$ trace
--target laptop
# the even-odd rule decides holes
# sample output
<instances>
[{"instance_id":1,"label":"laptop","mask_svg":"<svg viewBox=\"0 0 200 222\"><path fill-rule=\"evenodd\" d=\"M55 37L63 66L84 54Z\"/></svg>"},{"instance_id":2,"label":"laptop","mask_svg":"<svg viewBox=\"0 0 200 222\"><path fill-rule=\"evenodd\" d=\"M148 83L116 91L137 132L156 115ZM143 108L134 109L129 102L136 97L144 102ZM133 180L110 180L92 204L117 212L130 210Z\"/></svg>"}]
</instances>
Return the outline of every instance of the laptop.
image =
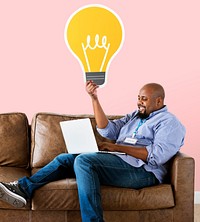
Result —
<instances>
[{"instance_id":1,"label":"laptop","mask_svg":"<svg viewBox=\"0 0 200 222\"><path fill-rule=\"evenodd\" d=\"M93 130L91 122L89 118L85 118L83 119L78 119L65 121L61 121L60 124L63 136L67 149L68 153L75 154L85 153L98 152L108 153L117 154L122 154L124 153L115 152L103 151L99 151L98 148L95 136Z\"/></svg>"}]
</instances>

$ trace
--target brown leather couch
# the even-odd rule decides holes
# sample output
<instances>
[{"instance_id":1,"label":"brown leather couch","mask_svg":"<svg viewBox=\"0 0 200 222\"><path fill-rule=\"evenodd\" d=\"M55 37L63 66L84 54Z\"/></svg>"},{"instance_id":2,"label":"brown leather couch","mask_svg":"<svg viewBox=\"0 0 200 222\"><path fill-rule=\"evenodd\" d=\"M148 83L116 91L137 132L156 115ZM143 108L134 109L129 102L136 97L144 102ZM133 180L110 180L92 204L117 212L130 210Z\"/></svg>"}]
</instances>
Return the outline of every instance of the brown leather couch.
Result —
<instances>
[{"instance_id":1,"label":"brown leather couch","mask_svg":"<svg viewBox=\"0 0 200 222\"><path fill-rule=\"evenodd\" d=\"M169 183L154 186L137 190L117 187L102 186L102 199L105 221L109 222L192 222L194 219L194 159L184 154L179 152L172 160L169 178ZM86 117L90 117L93 125L97 141L106 141L95 131L95 121L93 116L83 115L64 115L44 113L35 114L30 127L26 115L22 113L9 113L0 115L0 181L8 182L16 180L24 175L28 176L35 172L49 162L57 155L66 151L66 149L59 124L60 121ZM4 202L0 201L0 222L7 222L77 222L81 221L76 183L76 179L65 179L59 181L53 182L46 185L36 191L33 197L23 209L16 209ZM117 116L109 116L112 119Z\"/></svg>"}]
</instances>

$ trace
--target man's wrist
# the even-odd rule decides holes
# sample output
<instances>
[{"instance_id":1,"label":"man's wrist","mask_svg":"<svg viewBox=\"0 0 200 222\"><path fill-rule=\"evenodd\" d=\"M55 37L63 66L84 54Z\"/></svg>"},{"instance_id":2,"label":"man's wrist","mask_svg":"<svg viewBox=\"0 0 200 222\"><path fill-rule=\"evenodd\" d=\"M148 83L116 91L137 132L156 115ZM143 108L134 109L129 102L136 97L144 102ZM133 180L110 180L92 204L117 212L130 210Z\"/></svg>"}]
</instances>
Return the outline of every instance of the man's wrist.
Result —
<instances>
[{"instance_id":1,"label":"man's wrist","mask_svg":"<svg viewBox=\"0 0 200 222\"><path fill-rule=\"evenodd\" d=\"M94 100L94 102L97 101L98 101L98 99L97 95L90 95L93 102Z\"/></svg>"}]
</instances>

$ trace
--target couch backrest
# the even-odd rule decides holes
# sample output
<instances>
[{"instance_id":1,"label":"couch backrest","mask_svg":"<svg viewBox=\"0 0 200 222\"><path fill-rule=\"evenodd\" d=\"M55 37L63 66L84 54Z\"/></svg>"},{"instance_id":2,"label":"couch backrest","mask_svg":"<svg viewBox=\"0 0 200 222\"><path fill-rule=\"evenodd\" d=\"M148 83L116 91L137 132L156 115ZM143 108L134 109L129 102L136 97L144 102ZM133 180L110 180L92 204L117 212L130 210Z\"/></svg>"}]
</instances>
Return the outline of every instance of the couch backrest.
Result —
<instances>
[{"instance_id":1,"label":"couch backrest","mask_svg":"<svg viewBox=\"0 0 200 222\"><path fill-rule=\"evenodd\" d=\"M32 142L31 149L31 167L34 168L38 168L42 167L51 161L55 157L59 154L62 153L67 152L67 150L62 134L59 122L62 121L77 119L84 118L90 118L92 123L93 128L96 138L98 144L101 141L109 141L104 138L101 137L96 130L96 123L94 117L95 116L87 115L65 115L46 113L39 113L34 116L31 126L31 138ZM115 118L114 116L109 116L110 119Z\"/></svg>"},{"instance_id":2,"label":"couch backrest","mask_svg":"<svg viewBox=\"0 0 200 222\"><path fill-rule=\"evenodd\" d=\"M29 127L27 118L25 114L21 113L7 113L5 114L0 114L0 166L6 166L23 167L27 168L29 164L29 146L28 131Z\"/></svg>"}]
</instances>

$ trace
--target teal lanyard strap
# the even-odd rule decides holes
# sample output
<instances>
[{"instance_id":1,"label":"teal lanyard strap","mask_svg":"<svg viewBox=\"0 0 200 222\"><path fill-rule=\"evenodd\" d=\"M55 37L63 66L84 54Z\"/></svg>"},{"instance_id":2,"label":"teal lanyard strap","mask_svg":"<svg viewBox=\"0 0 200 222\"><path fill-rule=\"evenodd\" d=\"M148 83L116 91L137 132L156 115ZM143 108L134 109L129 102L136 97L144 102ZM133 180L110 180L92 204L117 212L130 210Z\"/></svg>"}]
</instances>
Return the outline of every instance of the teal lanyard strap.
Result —
<instances>
[{"instance_id":1,"label":"teal lanyard strap","mask_svg":"<svg viewBox=\"0 0 200 222\"><path fill-rule=\"evenodd\" d=\"M146 119L140 119L140 120L134 132L133 133L132 138L134 138L137 133L139 129L146 121Z\"/></svg>"}]
</instances>

